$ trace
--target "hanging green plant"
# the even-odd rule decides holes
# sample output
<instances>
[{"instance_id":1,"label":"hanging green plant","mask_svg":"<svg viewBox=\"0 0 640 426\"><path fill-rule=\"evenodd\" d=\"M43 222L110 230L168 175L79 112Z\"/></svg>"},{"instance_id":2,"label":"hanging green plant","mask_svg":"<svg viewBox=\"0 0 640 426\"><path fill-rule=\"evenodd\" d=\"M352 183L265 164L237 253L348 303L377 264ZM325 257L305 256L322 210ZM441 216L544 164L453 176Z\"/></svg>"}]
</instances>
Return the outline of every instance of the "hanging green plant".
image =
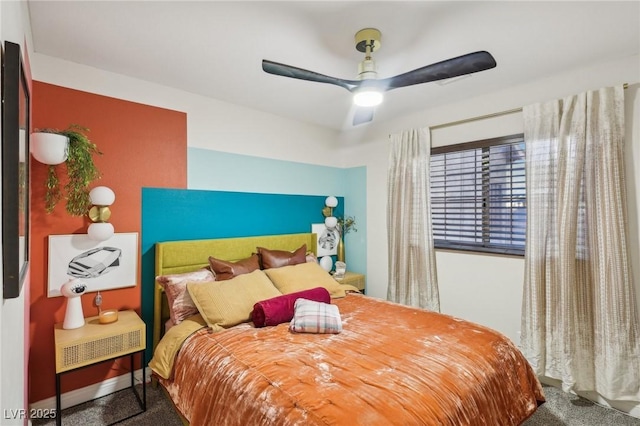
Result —
<instances>
[{"instance_id":1,"label":"hanging green plant","mask_svg":"<svg viewBox=\"0 0 640 426\"><path fill-rule=\"evenodd\" d=\"M51 213L63 197L66 199L66 211L73 216L82 216L86 214L91 204L89 193L89 185L101 175L94 163L93 154L102 155L95 144L90 141L86 135L89 129L72 123L66 130L48 129L37 130L38 132L59 134L68 137L68 157L64 163L68 178L62 192L57 165L49 165L48 173L46 182L45 209L47 213Z\"/></svg>"}]
</instances>

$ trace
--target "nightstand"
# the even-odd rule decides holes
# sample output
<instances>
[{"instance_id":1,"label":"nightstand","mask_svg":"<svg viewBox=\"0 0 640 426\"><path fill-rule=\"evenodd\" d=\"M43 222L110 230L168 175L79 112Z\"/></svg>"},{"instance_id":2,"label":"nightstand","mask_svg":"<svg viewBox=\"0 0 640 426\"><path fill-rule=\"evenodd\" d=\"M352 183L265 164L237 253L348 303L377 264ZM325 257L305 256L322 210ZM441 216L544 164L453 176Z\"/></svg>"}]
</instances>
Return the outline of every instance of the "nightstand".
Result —
<instances>
[{"instance_id":1,"label":"nightstand","mask_svg":"<svg viewBox=\"0 0 640 426\"><path fill-rule=\"evenodd\" d=\"M118 312L118 320L109 324L99 324L98 316L86 318L84 326L76 329L63 329L62 322L55 325L54 333L56 360L56 424L61 425L61 388L60 381L63 373L130 355L131 387L142 411L136 413L126 418L132 417L146 411L146 393L144 352L146 347L145 340L145 324L133 310ZM142 398L135 389L134 372L134 357L136 353L140 354L140 358L142 370Z\"/></svg>"},{"instance_id":2,"label":"nightstand","mask_svg":"<svg viewBox=\"0 0 640 426\"><path fill-rule=\"evenodd\" d=\"M347 271L342 279L335 279L341 284L348 284L358 288L364 295L365 291L366 282L365 275Z\"/></svg>"}]
</instances>

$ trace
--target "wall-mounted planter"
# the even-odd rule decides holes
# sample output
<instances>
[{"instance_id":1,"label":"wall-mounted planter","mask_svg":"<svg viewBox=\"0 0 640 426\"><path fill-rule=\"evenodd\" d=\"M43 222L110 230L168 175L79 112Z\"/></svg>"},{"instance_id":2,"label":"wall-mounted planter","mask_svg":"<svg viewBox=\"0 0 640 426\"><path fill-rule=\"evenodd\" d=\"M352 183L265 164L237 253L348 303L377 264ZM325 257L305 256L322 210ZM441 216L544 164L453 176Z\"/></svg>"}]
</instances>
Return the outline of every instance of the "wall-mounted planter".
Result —
<instances>
[{"instance_id":1,"label":"wall-mounted planter","mask_svg":"<svg viewBox=\"0 0 640 426\"><path fill-rule=\"evenodd\" d=\"M90 206L89 185L101 176L93 160L93 154L101 154L96 145L90 141L86 135L89 129L72 123L68 128L63 130L53 129L40 129L32 134L32 147L31 152L36 160L49 165L47 177L45 183L47 190L45 194L45 209L47 213L51 213L59 201L66 199L66 212L73 216L85 216ZM69 178L66 182L61 183L58 177L58 168ZM60 163L65 163L64 167L58 167Z\"/></svg>"},{"instance_id":2,"label":"wall-mounted planter","mask_svg":"<svg viewBox=\"0 0 640 426\"><path fill-rule=\"evenodd\" d=\"M37 132L32 134L30 139L31 147L31 153L36 160L42 163L50 165L55 165L60 164L67 160L68 155L69 139L67 136L59 134L42 132Z\"/></svg>"}]
</instances>

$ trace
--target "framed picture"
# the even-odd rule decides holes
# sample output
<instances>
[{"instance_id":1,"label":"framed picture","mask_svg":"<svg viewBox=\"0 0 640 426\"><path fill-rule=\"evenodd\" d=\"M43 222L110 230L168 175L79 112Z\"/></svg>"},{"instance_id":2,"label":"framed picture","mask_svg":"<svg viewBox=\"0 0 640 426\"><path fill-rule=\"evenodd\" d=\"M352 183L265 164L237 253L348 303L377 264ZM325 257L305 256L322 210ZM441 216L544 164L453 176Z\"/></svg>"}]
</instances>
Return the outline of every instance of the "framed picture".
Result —
<instances>
[{"instance_id":1,"label":"framed picture","mask_svg":"<svg viewBox=\"0 0 640 426\"><path fill-rule=\"evenodd\" d=\"M316 234L317 238L317 256L320 257L330 255L337 255L337 247L339 239L339 234L337 229L328 229L323 222L320 224L311 224L311 232Z\"/></svg>"},{"instance_id":2,"label":"framed picture","mask_svg":"<svg viewBox=\"0 0 640 426\"><path fill-rule=\"evenodd\" d=\"M28 267L29 253L29 174L30 93L23 67L20 44L5 41L2 56L3 63L2 71L2 224L3 290L3 299L19 298Z\"/></svg>"},{"instance_id":3,"label":"framed picture","mask_svg":"<svg viewBox=\"0 0 640 426\"><path fill-rule=\"evenodd\" d=\"M48 297L54 297L61 296L60 287L71 279L78 278L87 285L87 292L92 292L133 286L137 285L138 243L138 233L116 233L110 239L103 241L92 240L85 234L61 235L53 235L49 237Z\"/></svg>"}]
</instances>

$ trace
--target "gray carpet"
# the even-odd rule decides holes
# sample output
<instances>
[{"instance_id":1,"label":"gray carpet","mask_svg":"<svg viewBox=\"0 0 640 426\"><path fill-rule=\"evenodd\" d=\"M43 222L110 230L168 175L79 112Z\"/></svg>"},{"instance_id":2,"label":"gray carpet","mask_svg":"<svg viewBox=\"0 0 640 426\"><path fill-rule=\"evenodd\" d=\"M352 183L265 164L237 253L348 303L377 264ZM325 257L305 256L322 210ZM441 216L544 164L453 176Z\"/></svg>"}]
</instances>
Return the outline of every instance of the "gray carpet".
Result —
<instances>
[{"instance_id":1,"label":"gray carpet","mask_svg":"<svg viewBox=\"0 0 640 426\"><path fill-rule=\"evenodd\" d=\"M604 408L587 400L565 393L555 387L545 386L544 389L547 400L523 426L639 426L640 420L610 409ZM106 425L111 423L138 411L139 407L132 391L128 389L96 400L63 410L63 425L93 426ZM126 426L178 426L182 425L171 404L161 389L148 385L147 390L147 411L137 416L118 424ZM55 425L55 421L44 422L35 420L32 425Z\"/></svg>"},{"instance_id":2,"label":"gray carpet","mask_svg":"<svg viewBox=\"0 0 640 426\"><path fill-rule=\"evenodd\" d=\"M139 404L131 389L126 389L106 396L62 410L62 426L97 426L108 425L141 411ZM146 384L146 394L147 411L117 424L124 426L182 426L182 422L176 413L170 401L165 395L161 388ZM55 426L55 420L33 420L32 425L37 426ZM142 385L137 385L138 394L142 395Z\"/></svg>"},{"instance_id":3,"label":"gray carpet","mask_svg":"<svg viewBox=\"0 0 640 426\"><path fill-rule=\"evenodd\" d=\"M541 406L538 409L530 419L523 423L523 426L562 426L566 425L573 426L636 426L640 425L640 419L632 417L612 409L605 408L583 398L563 392L562 390L551 386L544 385L545 396L547 401Z\"/></svg>"}]
</instances>

